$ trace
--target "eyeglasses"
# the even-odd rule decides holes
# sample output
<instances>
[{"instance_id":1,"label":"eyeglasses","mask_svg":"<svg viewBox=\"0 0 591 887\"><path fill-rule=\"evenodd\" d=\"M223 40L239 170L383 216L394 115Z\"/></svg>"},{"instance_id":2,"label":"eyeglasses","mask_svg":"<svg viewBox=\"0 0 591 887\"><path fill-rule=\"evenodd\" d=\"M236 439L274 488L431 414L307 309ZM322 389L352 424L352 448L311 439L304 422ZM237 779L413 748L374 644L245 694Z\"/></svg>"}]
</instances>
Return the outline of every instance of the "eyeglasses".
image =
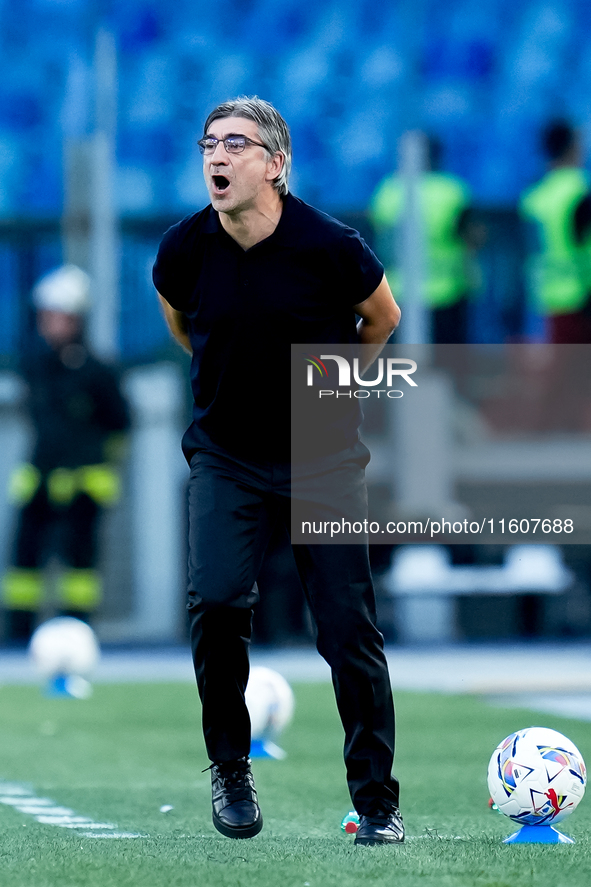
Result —
<instances>
[{"instance_id":1,"label":"eyeglasses","mask_svg":"<svg viewBox=\"0 0 591 887\"><path fill-rule=\"evenodd\" d=\"M219 139L213 136L206 136L199 140L197 144L201 153L208 155L214 153L219 143L223 142L226 152L233 154L239 154L243 152L247 146L258 146L263 147L267 150L271 150L265 144L256 142L244 135L238 134L227 136L225 139Z\"/></svg>"}]
</instances>

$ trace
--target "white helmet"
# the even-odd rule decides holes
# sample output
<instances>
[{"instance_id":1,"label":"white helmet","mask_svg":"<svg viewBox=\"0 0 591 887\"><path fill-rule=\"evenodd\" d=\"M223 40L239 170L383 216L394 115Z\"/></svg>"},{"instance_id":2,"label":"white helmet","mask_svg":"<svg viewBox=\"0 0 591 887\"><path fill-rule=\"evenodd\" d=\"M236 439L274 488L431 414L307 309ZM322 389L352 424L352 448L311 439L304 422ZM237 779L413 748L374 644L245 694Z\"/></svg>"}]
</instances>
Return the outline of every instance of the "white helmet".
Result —
<instances>
[{"instance_id":1,"label":"white helmet","mask_svg":"<svg viewBox=\"0 0 591 887\"><path fill-rule=\"evenodd\" d=\"M45 275L36 285L33 290L33 303L38 310L44 310L57 311L69 314L84 314L90 307L90 278L83 270L72 264L67 264Z\"/></svg>"}]
</instances>

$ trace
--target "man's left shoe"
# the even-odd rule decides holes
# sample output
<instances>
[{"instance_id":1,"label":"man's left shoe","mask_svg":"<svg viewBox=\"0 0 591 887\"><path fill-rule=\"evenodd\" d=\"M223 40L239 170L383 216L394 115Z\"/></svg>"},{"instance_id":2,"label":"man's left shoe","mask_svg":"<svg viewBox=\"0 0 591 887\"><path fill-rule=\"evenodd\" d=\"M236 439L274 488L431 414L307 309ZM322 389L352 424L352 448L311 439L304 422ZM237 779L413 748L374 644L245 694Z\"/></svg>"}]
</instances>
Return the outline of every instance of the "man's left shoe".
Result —
<instances>
[{"instance_id":1,"label":"man's left shoe","mask_svg":"<svg viewBox=\"0 0 591 887\"><path fill-rule=\"evenodd\" d=\"M374 817L361 815L359 827L357 831L354 844L359 845L398 844L404 843L405 835L402 817L399 810L395 808L388 816Z\"/></svg>"}]
</instances>

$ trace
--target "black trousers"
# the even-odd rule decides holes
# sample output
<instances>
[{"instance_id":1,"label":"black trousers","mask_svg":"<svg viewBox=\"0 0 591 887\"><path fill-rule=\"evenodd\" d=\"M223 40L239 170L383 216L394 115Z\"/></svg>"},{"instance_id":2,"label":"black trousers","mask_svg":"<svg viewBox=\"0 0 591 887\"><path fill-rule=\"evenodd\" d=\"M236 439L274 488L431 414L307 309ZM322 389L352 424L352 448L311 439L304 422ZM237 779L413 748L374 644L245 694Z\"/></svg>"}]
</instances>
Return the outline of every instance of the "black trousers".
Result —
<instances>
[{"instance_id":1,"label":"black trousers","mask_svg":"<svg viewBox=\"0 0 591 887\"><path fill-rule=\"evenodd\" d=\"M433 344L465 344L468 340L468 297L463 297L457 302L450 306L432 309L431 314L432 327L431 336Z\"/></svg>"},{"instance_id":2,"label":"black trousers","mask_svg":"<svg viewBox=\"0 0 591 887\"><path fill-rule=\"evenodd\" d=\"M246 462L211 450L200 450L192 457L189 487L189 580L188 603L191 641L196 677L203 708L203 728L208 755L212 761L227 761L250 754L250 721L244 698L249 672L249 651L253 608L257 602L255 584L273 527L279 521L289 528L290 510L290 464ZM344 755L350 792L355 807L360 814L373 815L387 814L398 802L399 784L391 773L394 751L394 709L382 637L375 625L375 600L366 545L294 545L295 561L317 629L317 648L330 666L339 714L345 731Z\"/></svg>"},{"instance_id":3,"label":"black trousers","mask_svg":"<svg viewBox=\"0 0 591 887\"><path fill-rule=\"evenodd\" d=\"M96 566L98 558L98 530L101 508L86 493L79 493L66 505L57 505L50 501L45 484L42 483L32 499L23 506L19 514L14 549L14 566L22 568L40 568L50 554L58 554L67 566L78 569L90 569Z\"/></svg>"}]
</instances>

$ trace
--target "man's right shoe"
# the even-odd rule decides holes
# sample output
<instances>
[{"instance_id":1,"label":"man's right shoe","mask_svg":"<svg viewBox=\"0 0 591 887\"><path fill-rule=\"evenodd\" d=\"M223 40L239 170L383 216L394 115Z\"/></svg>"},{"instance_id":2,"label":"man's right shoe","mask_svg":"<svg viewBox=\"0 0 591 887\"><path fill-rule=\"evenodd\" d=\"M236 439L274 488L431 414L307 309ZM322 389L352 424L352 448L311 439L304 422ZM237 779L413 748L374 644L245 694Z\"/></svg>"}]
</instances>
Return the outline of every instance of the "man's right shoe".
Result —
<instances>
[{"instance_id":1,"label":"man's right shoe","mask_svg":"<svg viewBox=\"0 0 591 887\"><path fill-rule=\"evenodd\" d=\"M263 824L249 758L244 757L237 760L211 764L212 790L212 817L215 828L226 837L235 838L252 838L261 831Z\"/></svg>"},{"instance_id":2,"label":"man's right shoe","mask_svg":"<svg viewBox=\"0 0 591 887\"><path fill-rule=\"evenodd\" d=\"M370 846L381 844L399 844L404 843L405 833L402 817L397 807L389 815L373 817L364 815L360 815L360 822L354 844Z\"/></svg>"}]
</instances>

